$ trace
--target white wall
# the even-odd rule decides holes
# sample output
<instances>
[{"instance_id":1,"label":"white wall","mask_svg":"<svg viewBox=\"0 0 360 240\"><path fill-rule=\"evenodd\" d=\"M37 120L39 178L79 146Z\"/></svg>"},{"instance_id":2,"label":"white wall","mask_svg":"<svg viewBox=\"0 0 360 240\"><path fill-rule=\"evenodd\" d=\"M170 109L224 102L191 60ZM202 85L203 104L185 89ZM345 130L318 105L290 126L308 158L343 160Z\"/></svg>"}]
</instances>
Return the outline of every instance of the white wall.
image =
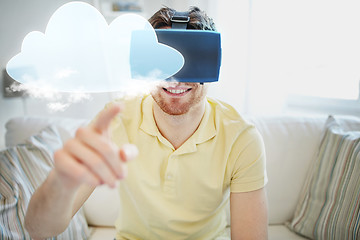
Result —
<instances>
[{"instance_id":1,"label":"white wall","mask_svg":"<svg viewBox=\"0 0 360 240\"><path fill-rule=\"evenodd\" d=\"M0 68L1 72L0 79L0 86L1 90L0 99L0 148L4 147L4 125L7 120L12 117L24 115L25 111L24 105L22 99L16 98L4 98L2 90L3 88L3 79L2 72L10 58L20 51L22 41L26 34L34 30L44 31L47 23L52 13L60 6L69 1L63 0L53 0L49 1L45 0L33 0L29 1L19 0L0 0ZM43 109L43 106L39 105L38 109Z\"/></svg>"}]
</instances>

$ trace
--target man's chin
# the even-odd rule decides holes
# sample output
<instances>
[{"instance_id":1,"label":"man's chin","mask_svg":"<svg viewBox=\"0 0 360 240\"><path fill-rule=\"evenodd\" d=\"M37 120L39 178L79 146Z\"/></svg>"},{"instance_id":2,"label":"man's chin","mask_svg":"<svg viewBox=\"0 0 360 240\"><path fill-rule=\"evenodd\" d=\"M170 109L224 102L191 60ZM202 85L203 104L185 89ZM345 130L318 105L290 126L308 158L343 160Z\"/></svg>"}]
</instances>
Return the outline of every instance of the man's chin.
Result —
<instances>
[{"instance_id":1,"label":"man's chin","mask_svg":"<svg viewBox=\"0 0 360 240\"><path fill-rule=\"evenodd\" d=\"M159 106L162 110L164 112L169 115L179 116L185 114L189 111L189 107L185 107L183 106L179 107L173 106L163 105L159 105Z\"/></svg>"}]
</instances>

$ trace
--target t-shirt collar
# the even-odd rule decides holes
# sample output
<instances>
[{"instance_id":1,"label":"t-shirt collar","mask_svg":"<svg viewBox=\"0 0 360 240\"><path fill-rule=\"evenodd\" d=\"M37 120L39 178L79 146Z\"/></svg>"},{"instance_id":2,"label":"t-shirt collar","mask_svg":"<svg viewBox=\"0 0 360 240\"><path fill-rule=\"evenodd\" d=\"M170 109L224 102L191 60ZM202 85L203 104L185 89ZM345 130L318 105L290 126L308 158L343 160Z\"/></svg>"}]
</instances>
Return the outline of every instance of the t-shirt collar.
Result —
<instances>
[{"instance_id":1,"label":"t-shirt collar","mask_svg":"<svg viewBox=\"0 0 360 240\"><path fill-rule=\"evenodd\" d=\"M215 122L214 111L211 111L211 107L207 100L206 103L204 115L197 130L195 132L178 150L184 149L188 152L196 151L196 145L203 143L213 138L216 134L216 129ZM164 139L164 138L159 131L156 125L153 114L153 105L155 103L151 95L145 97L142 108L142 122L140 126L141 130L150 135L158 137L159 140Z\"/></svg>"}]
</instances>

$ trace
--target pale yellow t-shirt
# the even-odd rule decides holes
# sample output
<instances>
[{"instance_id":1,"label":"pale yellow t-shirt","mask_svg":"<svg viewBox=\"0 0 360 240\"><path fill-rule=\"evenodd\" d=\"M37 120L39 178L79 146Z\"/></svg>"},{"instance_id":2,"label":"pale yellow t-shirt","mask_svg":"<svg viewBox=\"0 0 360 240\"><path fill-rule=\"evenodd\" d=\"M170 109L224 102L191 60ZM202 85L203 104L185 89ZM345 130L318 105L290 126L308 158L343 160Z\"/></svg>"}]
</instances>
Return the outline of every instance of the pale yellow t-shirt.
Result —
<instances>
[{"instance_id":1,"label":"pale yellow t-shirt","mask_svg":"<svg viewBox=\"0 0 360 240\"><path fill-rule=\"evenodd\" d=\"M207 98L205 114L196 132L177 150L160 134L155 123L152 110L154 102L150 95L121 101L125 104L125 110L121 113L121 117L115 119L112 124L112 137L116 144L133 143L139 148L139 157L128 164L129 170L128 177L120 183L119 190L121 205L119 216L115 224L117 231L117 239L172 239L212 239L222 233L226 227L226 217L225 206L229 199L229 192L246 192L263 188L267 181L265 166L265 154L262 138L254 126L244 121L232 107L222 102Z\"/></svg>"}]
</instances>

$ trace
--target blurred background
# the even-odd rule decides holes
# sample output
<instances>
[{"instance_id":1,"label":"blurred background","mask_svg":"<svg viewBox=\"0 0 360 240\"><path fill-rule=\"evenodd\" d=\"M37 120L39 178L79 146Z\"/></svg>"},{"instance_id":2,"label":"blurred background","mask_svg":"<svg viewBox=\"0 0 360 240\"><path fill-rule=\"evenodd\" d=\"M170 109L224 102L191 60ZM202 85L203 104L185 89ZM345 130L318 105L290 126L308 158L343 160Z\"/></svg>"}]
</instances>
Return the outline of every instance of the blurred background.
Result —
<instances>
[{"instance_id":1,"label":"blurred background","mask_svg":"<svg viewBox=\"0 0 360 240\"><path fill-rule=\"evenodd\" d=\"M234 106L241 114L250 115L301 114L339 114L360 116L359 84L360 76L360 1L356 0L246 0L242 1L196 0L89 0L83 1L93 5L101 12L109 23L119 15L130 12L135 12L147 18L164 5L185 12L189 6L198 6L213 18L222 37L222 49L223 53L220 82L211 84L209 95L222 100ZM12 117L33 115L84 118L92 118L115 95L106 93L92 94L89 98L65 107L59 107L57 111L51 110L47 107L47 100L6 91L7 87L12 83L4 70L8 61L20 51L23 38L31 31L45 32L46 26L52 14L61 6L70 1L62 0L0 0L0 149L4 147L5 122Z\"/></svg>"}]
</instances>

